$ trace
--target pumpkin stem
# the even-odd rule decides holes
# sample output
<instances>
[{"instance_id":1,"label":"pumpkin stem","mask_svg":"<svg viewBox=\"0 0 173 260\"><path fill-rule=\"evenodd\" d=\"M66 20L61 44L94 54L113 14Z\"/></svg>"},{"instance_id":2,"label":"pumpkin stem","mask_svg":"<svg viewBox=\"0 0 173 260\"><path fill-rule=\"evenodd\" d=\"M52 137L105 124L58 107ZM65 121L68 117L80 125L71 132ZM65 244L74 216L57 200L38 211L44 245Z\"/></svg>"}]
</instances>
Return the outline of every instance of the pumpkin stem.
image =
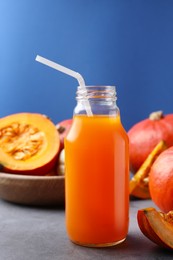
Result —
<instances>
[{"instance_id":1,"label":"pumpkin stem","mask_svg":"<svg viewBox=\"0 0 173 260\"><path fill-rule=\"evenodd\" d=\"M149 115L149 119L151 120L155 120L153 121L158 120L159 120L164 117L163 112L164 111L158 111L154 112Z\"/></svg>"},{"instance_id":2,"label":"pumpkin stem","mask_svg":"<svg viewBox=\"0 0 173 260\"><path fill-rule=\"evenodd\" d=\"M56 126L58 127L56 127L59 133L61 134L67 129L63 126L59 125Z\"/></svg>"}]
</instances>

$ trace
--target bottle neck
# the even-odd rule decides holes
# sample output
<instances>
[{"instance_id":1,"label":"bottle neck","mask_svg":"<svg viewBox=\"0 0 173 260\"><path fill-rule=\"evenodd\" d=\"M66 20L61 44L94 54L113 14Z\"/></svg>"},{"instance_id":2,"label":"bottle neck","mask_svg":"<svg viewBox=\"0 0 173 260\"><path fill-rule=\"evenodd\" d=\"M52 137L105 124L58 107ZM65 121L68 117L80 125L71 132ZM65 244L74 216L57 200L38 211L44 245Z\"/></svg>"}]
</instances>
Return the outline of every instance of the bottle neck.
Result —
<instances>
[{"instance_id":1,"label":"bottle neck","mask_svg":"<svg viewBox=\"0 0 173 260\"><path fill-rule=\"evenodd\" d=\"M74 111L74 114L86 114L85 107L84 107L86 100L88 100L92 113L96 115L115 115L119 114L119 110L116 104L117 97L116 96L116 90L114 86L87 86L83 87L79 86L77 90L76 95L77 105Z\"/></svg>"}]
</instances>

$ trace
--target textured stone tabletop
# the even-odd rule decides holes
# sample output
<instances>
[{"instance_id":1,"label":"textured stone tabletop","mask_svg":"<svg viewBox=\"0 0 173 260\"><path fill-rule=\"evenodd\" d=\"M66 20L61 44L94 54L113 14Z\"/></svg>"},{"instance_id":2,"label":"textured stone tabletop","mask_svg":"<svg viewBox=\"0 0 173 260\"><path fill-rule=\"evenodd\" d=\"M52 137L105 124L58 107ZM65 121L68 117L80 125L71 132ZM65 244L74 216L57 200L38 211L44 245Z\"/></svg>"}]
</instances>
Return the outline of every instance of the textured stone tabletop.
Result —
<instances>
[{"instance_id":1,"label":"textured stone tabletop","mask_svg":"<svg viewBox=\"0 0 173 260\"><path fill-rule=\"evenodd\" d=\"M97 248L87 248L75 245L68 240L65 228L65 213L63 208L43 208L22 206L10 203L0 200L0 260L69 260L88 260L92 259L96 260L119 259L146 259L173 259L173 252L161 249L156 245L143 236L138 227L136 218L136 214L138 209L150 206L154 206L150 200L144 201L134 200L130 202L130 223L128 236L125 242L114 247L95 249Z\"/></svg>"}]
</instances>

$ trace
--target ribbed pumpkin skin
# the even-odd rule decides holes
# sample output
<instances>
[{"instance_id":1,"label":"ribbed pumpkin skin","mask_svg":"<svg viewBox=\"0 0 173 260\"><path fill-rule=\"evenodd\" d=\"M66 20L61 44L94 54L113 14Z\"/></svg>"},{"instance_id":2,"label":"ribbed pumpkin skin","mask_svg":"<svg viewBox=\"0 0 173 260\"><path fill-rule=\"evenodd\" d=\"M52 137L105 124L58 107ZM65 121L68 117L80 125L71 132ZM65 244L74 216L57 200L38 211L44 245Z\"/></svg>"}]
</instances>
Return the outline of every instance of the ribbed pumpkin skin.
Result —
<instances>
[{"instance_id":1,"label":"ribbed pumpkin skin","mask_svg":"<svg viewBox=\"0 0 173 260\"><path fill-rule=\"evenodd\" d=\"M148 118L144 120L141 121L133 126L128 132L129 139L130 159L130 168L132 172L136 172L142 164L149 154L159 142L159 141L164 140L166 143L168 147L173 146L173 114L168 114L156 120L155 120Z\"/></svg>"}]
</instances>

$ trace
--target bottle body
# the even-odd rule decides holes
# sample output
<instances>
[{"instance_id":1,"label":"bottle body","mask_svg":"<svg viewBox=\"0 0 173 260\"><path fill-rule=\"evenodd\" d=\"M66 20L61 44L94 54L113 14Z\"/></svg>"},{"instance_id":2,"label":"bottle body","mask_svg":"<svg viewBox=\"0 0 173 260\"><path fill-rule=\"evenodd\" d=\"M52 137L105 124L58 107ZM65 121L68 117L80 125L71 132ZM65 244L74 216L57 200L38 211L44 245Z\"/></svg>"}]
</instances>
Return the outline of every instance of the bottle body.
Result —
<instances>
[{"instance_id":1,"label":"bottle body","mask_svg":"<svg viewBox=\"0 0 173 260\"><path fill-rule=\"evenodd\" d=\"M122 126L119 113L111 114L98 113L90 117L85 114L81 114L77 113L74 115L72 127L65 141L65 147L66 187L66 225L68 234L71 240L78 244L88 246L108 246L117 244L123 241L126 237L128 230L129 200L129 191L128 193L129 181L128 152L128 138L126 133Z\"/></svg>"}]
</instances>

